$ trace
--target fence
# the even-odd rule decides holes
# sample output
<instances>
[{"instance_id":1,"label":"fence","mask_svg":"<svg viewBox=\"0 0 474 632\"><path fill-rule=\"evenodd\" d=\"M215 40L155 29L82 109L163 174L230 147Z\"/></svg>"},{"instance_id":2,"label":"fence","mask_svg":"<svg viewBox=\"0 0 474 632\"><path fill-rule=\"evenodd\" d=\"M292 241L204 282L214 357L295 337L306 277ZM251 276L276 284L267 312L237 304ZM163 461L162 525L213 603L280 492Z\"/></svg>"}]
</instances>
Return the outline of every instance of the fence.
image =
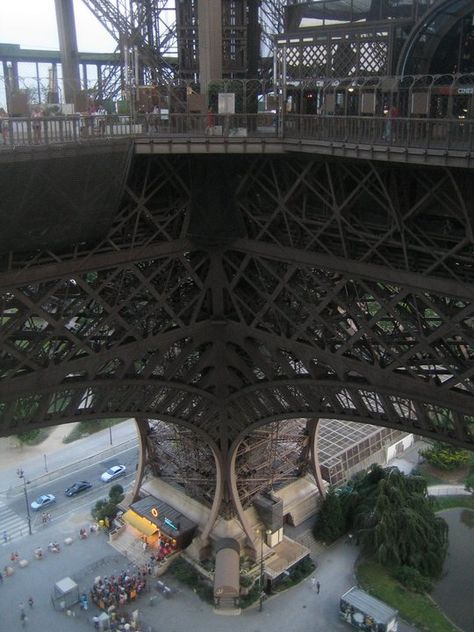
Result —
<instances>
[{"instance_id":1,"label":"fence","mask_svg":"<svg viewBox=\"0 0 474 632\"><path fill-rule=\"evenodd\" d=\"M2 119L2 143L0 149L15 146L67 143L78 143L100 139L124 137L223 137L227 138L238 137L266 138L273 137L375 145L382 144L405 147L415 147L435 149L474 151L474 120L467 119L392 118L365 116L307 115L286 114L281 122L276 112L256 114L215 115L188 114L144 115L133 119L129 116L80 116L46 117L42 119L14 118Z\"/></svg>"}]
</instances>

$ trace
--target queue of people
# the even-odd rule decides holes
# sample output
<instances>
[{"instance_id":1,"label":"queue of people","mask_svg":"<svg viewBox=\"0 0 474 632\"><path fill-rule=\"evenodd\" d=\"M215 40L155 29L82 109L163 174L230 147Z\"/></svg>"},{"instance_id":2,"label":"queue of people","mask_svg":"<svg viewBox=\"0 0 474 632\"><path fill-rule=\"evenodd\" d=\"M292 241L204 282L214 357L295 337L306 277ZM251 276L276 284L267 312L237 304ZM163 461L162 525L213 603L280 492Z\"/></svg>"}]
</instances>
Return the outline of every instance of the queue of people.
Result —
<instances>
[{"instance_id":1,"label":"queue of people","mask_svg":"<svg viewBox=\"0 0 474 632\"><path fill-rule=\"evenodd\" d=\"M146 586L146 573L140 571L136 574L129 575L126 571L122 571L118 576L114 576L101 578L97 578L91 590L90 595L91 601L103 610L107 611L112 607L114 608L122 606L133 601L142 593Z\"/></svg>"}]
</instances>

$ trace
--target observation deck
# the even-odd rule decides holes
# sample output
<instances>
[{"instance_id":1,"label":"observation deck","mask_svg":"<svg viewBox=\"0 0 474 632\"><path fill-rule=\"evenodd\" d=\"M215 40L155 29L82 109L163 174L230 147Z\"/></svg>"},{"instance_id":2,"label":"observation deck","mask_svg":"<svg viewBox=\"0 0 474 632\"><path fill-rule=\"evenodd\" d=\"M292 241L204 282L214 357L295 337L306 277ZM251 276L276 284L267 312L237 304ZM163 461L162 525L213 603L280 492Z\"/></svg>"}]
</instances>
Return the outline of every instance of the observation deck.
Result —
<instances>
[{"instance_id":1,"label":"observation deck","mask_svg":"<svg viewBox=\"0 0 474 632\"><path fill-rule=\"evenodd\" d=\"M415 164L421 164L469 168L474 164L474 120L399 117L388 122L384 117L305 115L291 114L280 120L277 115L241 115L215 116L214 125L209 126L206 115L171 115L164 121L154 122L150 117L134 119L128 116L106 116L101 122L95 117L72 116L68 117L50 117L42 119L40 132L34 129L34 120L29 118L3 119L3 142L0 146L0 159L11 159L12 154L18 157L33 152L38 155L52 149L59 151L75 145L88 146L108 144L129 139L134 143L136 154L282 154L290 152L312 153L331 156Z\"/></svg>"}]
</instances>

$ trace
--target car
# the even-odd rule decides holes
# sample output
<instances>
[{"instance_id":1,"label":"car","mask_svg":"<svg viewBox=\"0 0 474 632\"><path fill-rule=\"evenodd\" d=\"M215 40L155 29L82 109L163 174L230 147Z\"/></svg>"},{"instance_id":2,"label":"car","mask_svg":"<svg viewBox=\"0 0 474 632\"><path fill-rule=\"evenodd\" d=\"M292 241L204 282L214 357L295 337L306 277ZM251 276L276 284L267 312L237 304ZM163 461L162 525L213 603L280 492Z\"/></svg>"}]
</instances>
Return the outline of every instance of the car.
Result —
<instances>
[{"instance_id":1,"label":"car","mask_svg":"<svg viewBox=\"0 0 474 632\"><path fill-rule=\"evenodd\" d=\"M31 508L35 511L37 511L46 507L55 502L57 500L53 494L43 494L34 500L31 504Z\"/></svg>"},{"instance_id":2,"label":"car","mask_svg":"<svg viewBox=\"0 0 474 632\"><path fill-rule=\"evenodd\" d=\"M111 467L101 475L101 480L104 482L108 482L117 478L122 475L126 472L126 465L116 465Z\"/></svg>"},{"instance_id":3,"label":"car","mask_svg":"<svg viewBox=\"0 0 474 632\"><path fill-rule=\"evenodd\" d=\"M65 495L69 497L70 497L83 491L90 489L92 486L92 484L86 481L78 481L80 482L75 482L72 486L68 487L65 491Z\"/></svg>"}]
</instances>

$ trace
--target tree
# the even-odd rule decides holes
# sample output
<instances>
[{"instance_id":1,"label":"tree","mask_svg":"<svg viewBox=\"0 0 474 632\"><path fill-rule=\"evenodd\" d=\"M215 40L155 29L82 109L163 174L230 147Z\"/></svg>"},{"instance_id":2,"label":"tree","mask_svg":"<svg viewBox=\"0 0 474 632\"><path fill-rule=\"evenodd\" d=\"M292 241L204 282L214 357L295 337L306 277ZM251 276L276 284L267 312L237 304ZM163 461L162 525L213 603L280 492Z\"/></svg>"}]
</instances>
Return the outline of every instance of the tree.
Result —
<instances>
[{"instance_id":1,"label":"tree","mask_svg":"<svg viewBox=\"0 0 474 632\"><path fill-rule=\"evenodd\" d=\"M328 543L332 542L341 536L345 531L345 519L343 510L341 505L341 501L334 489L330 489L322 503L318 515L318 519L313 532L316 538Z\"/></svg>"},{"instance_id":2,"label":"tree","mask_svg":"<svg viewBox=\"0 0 474 632\"><path fill-rule=\"evenodd\" d=\"M437 577L441 574L448 544L448 528L446 522L434 513L432 502L427 493L426 482L421 477L405 475L397 470L383 471L379 471L359 485L359 501L353 509L352 519L360 543L364 552L375 557L379 563L393 567L408 566L417 570L426 577Z\"/></svg>"},{"instance_id":3,"label":"tree","mask_svg":"<svg viewBox=\"0 0 474 632\"><path fill-rule=\"evenodd\" d=\"M124 497L123 492L123 487L118 484L111 486L109 491L109 495L108 499L101 499L97 501L91 512L92 516L96 521L105 520L107 519L110 523L114 519L118 511L118 506Z\"/></svg>"}]
</instances>

